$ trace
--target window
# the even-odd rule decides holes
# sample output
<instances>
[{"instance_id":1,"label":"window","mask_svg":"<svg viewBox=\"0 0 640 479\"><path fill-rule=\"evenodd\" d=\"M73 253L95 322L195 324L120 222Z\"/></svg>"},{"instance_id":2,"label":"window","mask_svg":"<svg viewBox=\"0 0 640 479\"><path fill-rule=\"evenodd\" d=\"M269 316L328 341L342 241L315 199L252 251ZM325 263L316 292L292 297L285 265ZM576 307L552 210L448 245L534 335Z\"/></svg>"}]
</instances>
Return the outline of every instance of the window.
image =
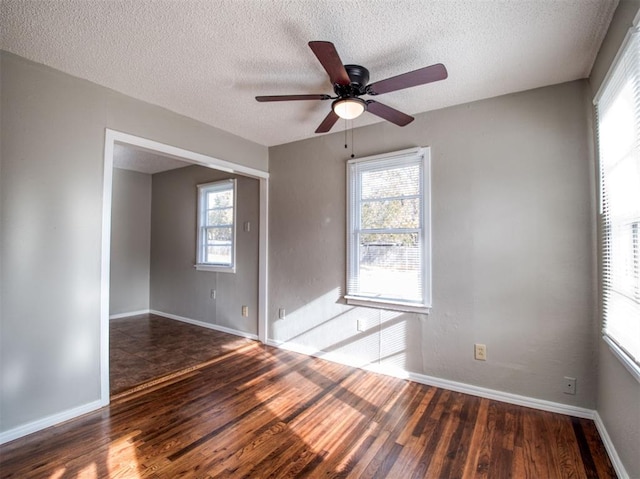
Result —
<instances>
[{"instance_id":1,"label":"window","mask_svg":"<svg viewBox=\"0 0 640 479\"><path fill-rule=\"evenodd\" d=\"M603 309L603 331L605 339L627 368L640 380L640 257L639 238L640 216L640 95L640 32L633 28L595 100L597 116L599 159L601 241Z\"/></svg>"},{"instance_id":2,"label":"window","mask_svg":"<svg viewBox=\"0 0 640 479\"><path fill-rule=\"evenodd\" d=\"M407 311L426 312L431 305L430 258L429 148L419 148L349 161L347 165L348 171L348 248L347 303Z\"/></svg>"},{"instance_id":3,"label":"window","mask_svg":"<svg viewBox=\"0 0 640 479\"><path fill-rule=\"evenodd\" d=\"M230 179L206 184L198 185L198 223L197 246L197 260L196 269L206 271L235 272L235 229L236 179Z\"/></svg>"}]
</instances>

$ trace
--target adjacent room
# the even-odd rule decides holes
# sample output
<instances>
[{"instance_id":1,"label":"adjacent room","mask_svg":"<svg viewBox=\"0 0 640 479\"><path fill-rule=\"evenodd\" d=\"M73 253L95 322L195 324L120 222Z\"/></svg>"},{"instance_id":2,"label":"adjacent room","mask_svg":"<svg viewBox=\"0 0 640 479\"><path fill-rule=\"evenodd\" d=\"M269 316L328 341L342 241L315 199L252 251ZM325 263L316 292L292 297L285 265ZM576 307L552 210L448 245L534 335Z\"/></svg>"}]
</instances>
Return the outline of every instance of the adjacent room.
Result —
<instances>
[{"instance_id":1,"label":"adjacent room","mask_svg":"<svg viewBox=\"0 0 640 479\"><path fill-rule=\"evenodd\" d=\"M640 0L488 0L152 1L2 0L0 14L0 478L350 477L427 478L464 477L640 477L640 100Z\"/></svg>"},{"instance_id":2,"label":"adjacent room","mask_svg":"<svg viewBox=\"0 0 640 479\"><path fill-rule=\"evenodd\" d=\"M250 339L257 339L259 187L258 180L183 161L154 152L116 143L113 152L109 299L110 355L109 368L111 397L148 383L199 367L223 353L240 347ZM240 224L241 228L234 237L229 235L224 239L233 245L235 255L239 258L232 274L203 274L194 268L194 250L196 246L197 198L195 193L200 185L234 185L235 207L233 199L225 204L225 208L214 210L217 215L224 215L225 224ZM245 311L241 321L232 321L235 310ZM202 330L203 327L232 332L232 335ZM224 250L230 256L223 259L230 261L232 250ZM217 228L225 234L229 228Z\"/></svg>"}]
</instances>

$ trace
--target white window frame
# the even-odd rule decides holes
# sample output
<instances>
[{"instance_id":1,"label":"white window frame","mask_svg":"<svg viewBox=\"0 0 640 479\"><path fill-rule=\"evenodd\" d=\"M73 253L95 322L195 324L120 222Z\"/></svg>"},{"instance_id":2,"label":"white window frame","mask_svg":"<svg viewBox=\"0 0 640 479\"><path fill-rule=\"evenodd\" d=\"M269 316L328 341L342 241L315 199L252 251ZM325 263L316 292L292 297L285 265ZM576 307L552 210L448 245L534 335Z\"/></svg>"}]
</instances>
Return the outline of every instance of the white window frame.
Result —
<instances>
[{"instance_id":1,"label":"white window frame","mask_svg":"<svg viewBox=\"0 0 640 479\"><path fill-rule=\"evenodd\" d=\"M195 268L199 271L234 273L236 272L236 245L237 183L236 179L228 179L197 185L197 194L198 198L197 207L197 219L196 263ZM231 260L230 264L224 263L205 262L206 235L207 229L212 226L207 224L206 198L208 193L225 191L230 189L233 193L233 201L232 224L227 226L231 226L232 231L231 248Z\"/></svg>"},{"instance_id":2,"label":"white window frame","mask_svg":"<svg viewBox=\"0 0 640 479\"><path fill-rule=\"evenodd\" d=\"M627 297L629 302L638 302L639 284L633 285L623 291L612 285L609 261L610 256L609 249L610 244L619 238L612 235L611 221L606 193L606 180L605 163L602 157L600 134L598 135L599 209L599 221L602 235L599 253L602 261L601 275L599 279L601 288L603 305L602 318L602 329L603 339L613 353L637 381L640 382L640 357L634 357L625 346L627 339L624 334L607 328L607 320L609 312L619 302L616 298L621 295ZM640 30L637 26L630 29L599 90L594 99L594 104L596 108L598 131L600 131L600 123L603 119L600 105L613 93L620 91L618 82L622 78L632 82L636 89L640 84L640 71L638 67L640 60L638 53L640 46ZM634 104L634 114L636 119L640 116L640 104ZM637 227L630 226L637 241ZM630 218L630 225L637 224L637 218ZM637 257L638 252L636 243L633 252L633 256ZM636 136L640 136L636 120ZM632 316L628 321L639 320ZM622 71L629 74L623 77ZM631 63L635 67L628 67ZM635 269L637 275L637 263ZM635 48L635 58L633 54Z\"/></svg>"},{"instance_id":3,"label":"white window frame","mask_svg":"<svg viewBox=\"0 0 640 479\"><path fill-rule=\"evenodd\" d=\"M432 304L431 277L431 214L430 153L430 147L420 147L357 159L349 160L347 164L347 291L344 297L347 303L351 305L429 314ZM361 173L369 168L374 169L383 161L391 167L412 162L421 163L421 220L417 231L421 239L422 249L421 253L422 297L421 301L409 301L397 298L364 295L354 289L354 284L358 284L359 264L360 205L361 201L360 185L361 181Z\"/></svg>"}]
</instances>

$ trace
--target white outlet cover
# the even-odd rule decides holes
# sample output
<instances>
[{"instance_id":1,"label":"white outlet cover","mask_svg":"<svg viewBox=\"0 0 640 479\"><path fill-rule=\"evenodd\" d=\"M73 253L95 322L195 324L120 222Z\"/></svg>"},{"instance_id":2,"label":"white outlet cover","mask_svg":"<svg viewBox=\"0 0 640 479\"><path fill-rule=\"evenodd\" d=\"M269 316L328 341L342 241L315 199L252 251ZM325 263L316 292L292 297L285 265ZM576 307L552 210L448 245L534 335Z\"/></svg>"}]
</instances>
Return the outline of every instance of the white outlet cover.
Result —
<instances>
[{"instance_id":1,"label":"white outlet cover","mask_svg":"<svg viewBox=\"0 0 640 479\"><path fill-rule=\"evenodd\" d=\"M564 377L564 388L563 393L568 394L575 395L576 393L576 382L577 382L576 378L568 377Z\"/></svg>"}]
</instances>

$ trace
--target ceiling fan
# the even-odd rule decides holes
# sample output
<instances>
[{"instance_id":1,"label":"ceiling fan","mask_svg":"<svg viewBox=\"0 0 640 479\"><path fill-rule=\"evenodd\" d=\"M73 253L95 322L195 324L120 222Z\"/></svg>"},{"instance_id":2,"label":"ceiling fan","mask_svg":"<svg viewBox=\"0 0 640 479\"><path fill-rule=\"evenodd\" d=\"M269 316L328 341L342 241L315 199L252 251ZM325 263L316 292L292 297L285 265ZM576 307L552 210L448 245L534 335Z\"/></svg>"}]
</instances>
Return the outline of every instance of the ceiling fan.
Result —
<instances>
[{"instance_id":1,"label":"ceiling fan","mask_svg":"<svg viewBox=\"0 0 640 479\"><path fill-rule=\"evenodd\" d=\"M371 99L365 100L359 97L366 95L373 96L446 79L448 75L445 66L439 63L373 83L369 84L369 71L363 66L350 64L344 66L333 43L325 41L312 41L308 44L328 74L336 96L332 96L325 94L312 94L257 96L256 101L262 102L308 100L333 100L332 109L319 126L315 132L322 133L328 132L340 118L353 119L367 111L399 126L404 126L413 121L413 117L388 106Z\"/></svg>"}]
</instances>

